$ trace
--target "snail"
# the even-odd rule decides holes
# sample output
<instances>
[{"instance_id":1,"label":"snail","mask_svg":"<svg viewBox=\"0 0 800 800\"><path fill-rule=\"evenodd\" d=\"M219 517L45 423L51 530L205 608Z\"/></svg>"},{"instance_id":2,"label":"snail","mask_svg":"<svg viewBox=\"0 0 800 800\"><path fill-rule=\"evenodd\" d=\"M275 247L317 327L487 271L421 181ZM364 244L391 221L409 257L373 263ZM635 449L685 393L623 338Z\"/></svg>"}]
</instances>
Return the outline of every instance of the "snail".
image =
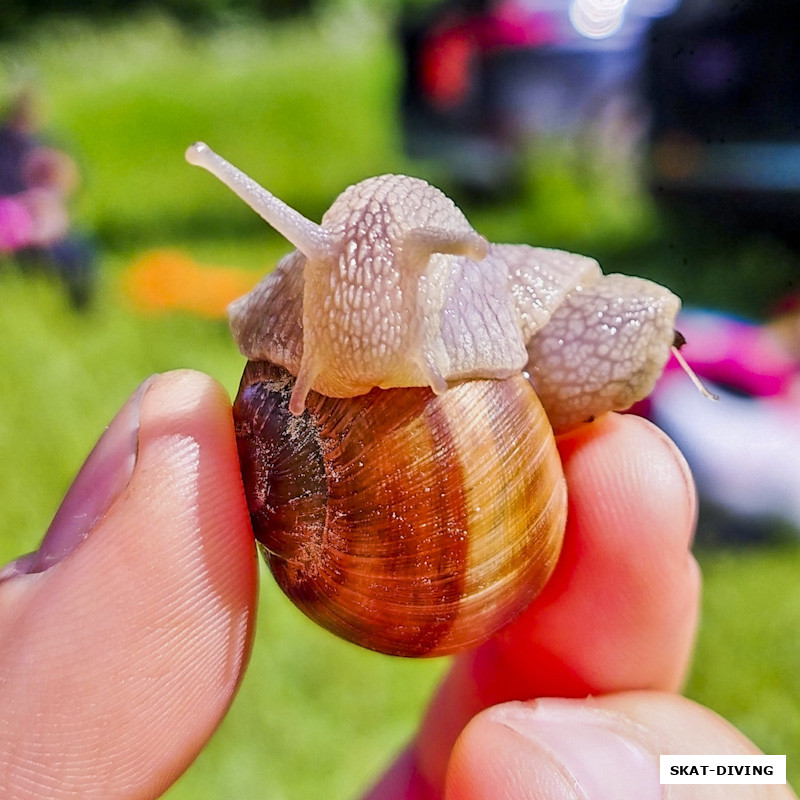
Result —
<instances>
[{"instance_id":1,"label":"snail","mask_svg":"<svg viewBox=\"0 0 800 800\"><path fill-rule=\"evenodd\" d=\"M371 177L345 189L317 225L278 199L200 142L187 149L187 159L222 180L295 247L255 289L229 306L230 329L247 362L234 406L235 427L246 496L257 541L280 587L304 613L339 636L373 650L400 656L439 656L475 646L512 620L540 591L555 567L563 538L566 514L566 484L553 436L610 410L623 410L649 393L671 353L679 299L665 288L640 278L603 274L594 258L526 245L488 244L447 196L423 180L402 175Z\"/></svg>"}]
</instances>

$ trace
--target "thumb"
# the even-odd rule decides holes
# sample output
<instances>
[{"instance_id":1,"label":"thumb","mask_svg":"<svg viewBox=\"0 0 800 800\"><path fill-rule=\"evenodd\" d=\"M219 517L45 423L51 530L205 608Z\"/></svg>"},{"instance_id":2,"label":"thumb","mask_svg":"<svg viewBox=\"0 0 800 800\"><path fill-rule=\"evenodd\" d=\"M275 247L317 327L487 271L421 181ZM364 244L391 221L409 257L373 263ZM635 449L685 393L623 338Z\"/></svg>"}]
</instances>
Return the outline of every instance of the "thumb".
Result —
<instances>
[{"instance_id":1,"label":"thumb","mask_svg":"<svg viewBox=\"0 0 800 800\"><path fill-rule=\"evenodd\" d=\"M487 798L532 797L542 800L656 800L665 796L675 800L797 800L787 785L673 785L665 792L659 777L659 754L735 755L760 754L759 750L731 725L713 712L676 694L652 691L640 691L607 695L585 700L542 699L528 703L514 702L497 705L476 716L464 729L453 751L448 768L445 800L483 800Z\"/></svg>"},{"instance_id":2,"label":"thumb","mask_svg":"<svg viewBox=\"0 0 800 800\"><path fill-rule=\"evenodd\" d=\"M13 798L151 798L159 796L193 760L229 706L249 655L256 587L256 560L239 471L229 402L222 388L205 375L184 371L159 376L144 384L115 418L85 463L38 551L0 569L0 797Z\"/></svg>"}]
</instances>

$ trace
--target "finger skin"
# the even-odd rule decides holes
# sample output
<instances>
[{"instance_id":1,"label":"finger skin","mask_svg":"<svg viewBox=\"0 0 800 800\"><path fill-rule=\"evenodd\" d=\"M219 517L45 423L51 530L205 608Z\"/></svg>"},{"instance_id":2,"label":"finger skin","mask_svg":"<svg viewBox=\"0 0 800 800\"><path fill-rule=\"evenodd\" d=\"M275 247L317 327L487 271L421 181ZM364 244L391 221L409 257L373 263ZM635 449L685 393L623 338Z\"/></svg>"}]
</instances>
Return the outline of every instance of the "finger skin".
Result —
<instances>
[{"instance_id":1,"label":"finger skin","mask_svg":"<svg viewBox=\"0 0 800 800\"><path fill-rule=\"evenodd\" d=\"M615 694L584 700L549 700L500 705L478 715L467 725L454 748L447 775L445 800L487 800L491 798L535 797L539 800L640 800L796 800L796 796L787 785L659 785L659 754L754 755L761 752L729 723L707 709L674 693L642 691Z\"/></svg>"},{"instance_id":2,"label":"finger skin","mask_svg":"<svg viewBox=\"0 0 800 800\"><path fill-rule=\"evenodd\" d=\"M569 509L565 545L553 578L528 609L495 638L475 651L459 656L429 707L411 754L376 789L372 797L424 797L429 789L438 797L452 745L467 722L482 709L507 700L551 696L575 697L634 689L678 690L688 668L698 620L700 581L698 568L689 551L695 521L696 503L693 483L684 459L662 432L641 418L610 414L558 440L569 491ZM392 794L392 785L411 781L405 795Z\"/></svg>"},{"instance_id":3,"label":"finger skin","mask_svg":"<svg viewBox=\"0 0 800 800\"><path fill-rule=\"evenodd\" d=\"M44 572L16 577L0 585L0 797L27 798L155 798L186 769L223 717L239 684L250 650L257 584L255 552L239 471L229 401L223 389L204 374L182 371L157 377L142 399L138 454L132 480L82 544L64 559Z\"/></svg>"},{"instance_id":4,"label":"finger skin","mask_svg":"<svg viewBox=\"0 0 800 800\"><path fill-rule=\"evenodd\" d=\"M673 443L656 427L636 416L608 415L594 426L587 426L561 439L559 445L570 494L567 532L556 574L527 611L477 655L491 665L484 679L491 704L502 699L546 695L573 696L637 688L678 689L686 678L699 615L700 574L690 550L696 519L696 496L687 464ZM509 673L513 675L515 685L508 687Z\"/></svg>"}]
</instances>

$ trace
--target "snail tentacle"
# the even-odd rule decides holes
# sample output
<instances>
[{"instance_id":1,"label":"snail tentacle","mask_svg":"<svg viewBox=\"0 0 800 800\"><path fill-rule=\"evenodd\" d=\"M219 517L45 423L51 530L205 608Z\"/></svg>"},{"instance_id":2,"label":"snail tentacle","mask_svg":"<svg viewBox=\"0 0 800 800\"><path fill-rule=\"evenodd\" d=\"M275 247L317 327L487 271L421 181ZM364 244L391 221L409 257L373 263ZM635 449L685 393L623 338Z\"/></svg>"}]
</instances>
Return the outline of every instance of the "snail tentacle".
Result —
<instances>
[{"instance_id":1,"label":"snail tentacle","mask_svg":"<svg viewBox=\"0 0 800 800\"><path fill-rule=\"evenodd\" d=\"M203 167L221 181L276 230L309 258L326 258L333 254L335 247L335 239L329 231L308 219L269 192L251 178L216 153L203 142L197 142L189 147L186 152L186 158L191 164Z\"/></svg>"},{"instance_id":2,"label":"snail tentacle","mask_svg":"<svg viewBox=\"0 0 800 800\"><path fill-rule=\"evenodd\" d=\"M438 227L426 226L411 229L403 235L401 247L404 254L408 254L409 259L413 261L419 260L424 262L435 253L466 256L477 261L482 260L487 254L489 245L485 237L472 230L464 231L454 231Z\"/></svg>"}]
</instances>

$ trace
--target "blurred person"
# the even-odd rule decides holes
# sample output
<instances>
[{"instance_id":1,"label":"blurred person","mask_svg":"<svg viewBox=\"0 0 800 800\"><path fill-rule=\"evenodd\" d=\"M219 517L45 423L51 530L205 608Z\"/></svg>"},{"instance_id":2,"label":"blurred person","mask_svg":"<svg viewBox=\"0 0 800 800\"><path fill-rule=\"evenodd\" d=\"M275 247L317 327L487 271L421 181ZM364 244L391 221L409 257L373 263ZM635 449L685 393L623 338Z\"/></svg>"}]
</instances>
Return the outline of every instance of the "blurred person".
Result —
<instances>
[{"instance_id":1,"label":"blurred person","mask_svg":"<svg viewBox=\"0 0 800 800\"><path fill-rule=\"evenodd\" d=\"M149 378L117 414L81 469L38 550L0 569L0 795L11 800L85 798L148 800L162 795L199 753L226 712L243 676L251 647L257 592L255 548L240 475L230 402L224 389L202 373L179 371ZM372 800L413 800L532 797L542 800L654 800L666 796L659 782L659 753L758 754L757 748L723 719L679 695L689 664L698 618L700 575L690 551L697 502L686 462L665 435L642 418L609 414L560 438L559 446L570 491L566 540L558 568L543 592L519 618L486 644L456 657L408 749L367 796ZM787 785L691 786L669 786L672 800L715 797L770 800L798 800Z\"/></svg>"},{"instance_id":2,"label":"blurred person","mask_svg":"<svg viewBox=\"0 0 800 800\"><path fill-rule=\"evenodd\" d=\"M73 159L62 151L43 145L37 135L39 120L31 92L21 92L12 102L0 126L0 251L13 255L23 268L30 269L41 266L54 270L65 284L72 304L77 308L84 308L90 299L94 277L94 254L90 244L71 230L67 202L79 186L79 172Z\"/></svg>"}]
</instances>

